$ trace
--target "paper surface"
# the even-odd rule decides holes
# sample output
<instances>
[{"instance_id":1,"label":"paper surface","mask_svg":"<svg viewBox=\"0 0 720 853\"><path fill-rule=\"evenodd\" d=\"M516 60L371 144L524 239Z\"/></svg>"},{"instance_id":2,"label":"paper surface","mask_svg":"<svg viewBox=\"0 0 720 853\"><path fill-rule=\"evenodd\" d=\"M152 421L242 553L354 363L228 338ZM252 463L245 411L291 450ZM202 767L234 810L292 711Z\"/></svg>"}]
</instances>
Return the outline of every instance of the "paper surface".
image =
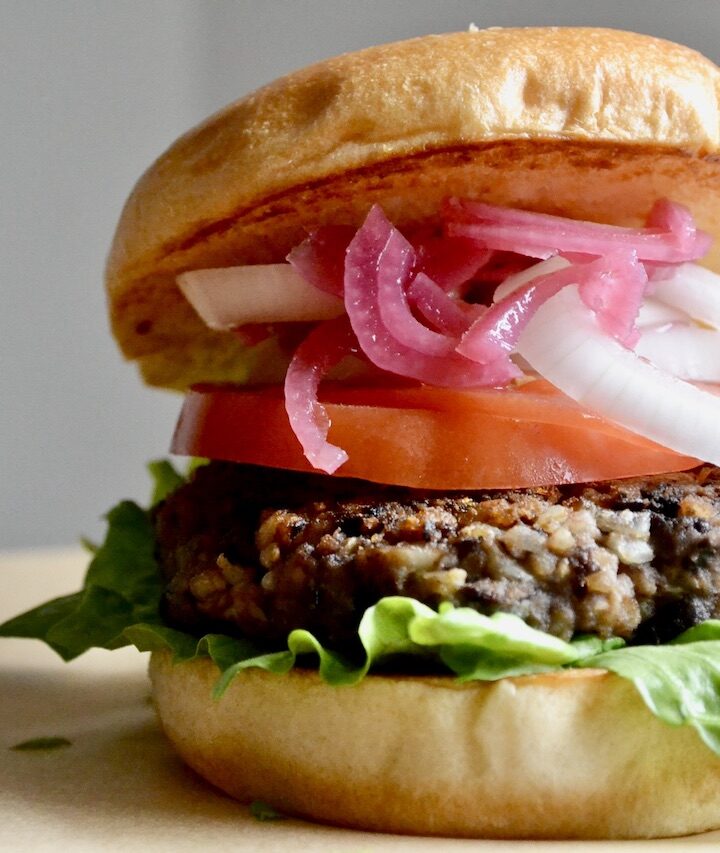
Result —
<instances>
[{"instance_id":1,"label":"paper surface","mask_svg":"<svg viewBox=\"0 0 720 853\"><path fill-rule=\"evenodd\" d=\"M614 843L473 841L403 837L357 832L291 820L259 821L252 817L247 806L235 802L203 783L174 756L159 730L150 701L145 657L130 649L92 652L67 665L38 641L0 639L0 849L31 851L69 850L76 851L185 851L202 849L244 851L350 851L354 852L476 850L482 853L520 848L534 851L583 850L601 851L718 848L720 832L685 839ZM41 550L0 554L0 576L3 592L0 602L0 621L49 598L78 589L87 557L81 550ZM40 737L62 737L71 744L48 750L14 751L11 746Z\"/></svg>"}]
</instances>

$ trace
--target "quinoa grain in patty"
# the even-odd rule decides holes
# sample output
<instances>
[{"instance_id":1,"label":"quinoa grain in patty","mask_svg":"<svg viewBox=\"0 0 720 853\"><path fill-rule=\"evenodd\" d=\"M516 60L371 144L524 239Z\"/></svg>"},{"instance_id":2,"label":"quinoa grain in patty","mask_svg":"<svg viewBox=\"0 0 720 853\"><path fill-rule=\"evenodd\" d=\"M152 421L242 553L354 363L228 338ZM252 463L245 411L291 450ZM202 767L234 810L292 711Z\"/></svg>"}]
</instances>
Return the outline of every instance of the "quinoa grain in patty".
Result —
<instances>
[{"instance_id":1,"label":"quinoa grain in patty","mask_svg":"<svg viewBox=\"0 0 720 853\"><path fill-rule=\"evenodd\" d=\"M514 613L534 627L566 639L580 632L644 642L666 641L689 626L720 613L720 475L716 469L622 481L510 491L438 495L344 479L223 463L210 463L154 512L160 560L167 582L165 610L171 623L195 631L217 630L281 644L293 628L306 627L327 644L341 649L353 644L362 611L385 595L408 595L434 607L444 600L489 614L496 611Z\"/></svg>"}]
</instances>

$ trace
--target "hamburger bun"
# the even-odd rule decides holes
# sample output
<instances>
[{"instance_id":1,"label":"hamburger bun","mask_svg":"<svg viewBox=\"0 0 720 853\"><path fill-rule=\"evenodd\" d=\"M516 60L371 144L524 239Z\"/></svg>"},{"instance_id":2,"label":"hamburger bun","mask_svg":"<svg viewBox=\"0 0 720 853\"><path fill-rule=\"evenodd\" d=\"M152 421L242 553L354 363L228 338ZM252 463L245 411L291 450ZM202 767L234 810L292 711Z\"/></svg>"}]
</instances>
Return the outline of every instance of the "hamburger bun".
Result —
<instances>
[{"instance_id":1,"label":"hamburger bun","mask_svg":"<svg viewBox=\"0 0 720 853\"><path fill-rule=\"evenodd\" d=\"M207 780L239 800L262 800L285 813L341 825L387 832L468 837L596 839L674 836L703 831L720 824L720 761L688 727L670 728L650 714L631 682L601 670L583 670L463 684L452 678L372 675L353 687L328 688L314 671L293 671L282 677L259 670L241 671L220 700L209 699L219 672L208 659L174 665L167 653L154 653L150 668L154 695L165 732L183 759Z\"/></svg>"},{"instance_id":2,"label":"hamburger bun","mask_svg":"<svg viewBox=\"0 0 720 853\"><path fill-rule=\"evenodd\" d=\"M720 236L720 69L689 48L647 36L604 28L497 29L424 37L347 54L291 74L227 107L174 143L142 177L125 205L107 264L107 289L112 328L125 357L135 360L148 383L182 390L197 381L246 381L247 365L242 344L205 328L176 286L176 275L188 269L277 262L311 230L325 223L360 225L372 203L379 202L396 225L433 218L443 197L455 195L577 218L631 226L641 225L657 197L668 197L691 208L699 227ZM720 271L720 240L703 262Z\"/></svg>"}]
</instances>

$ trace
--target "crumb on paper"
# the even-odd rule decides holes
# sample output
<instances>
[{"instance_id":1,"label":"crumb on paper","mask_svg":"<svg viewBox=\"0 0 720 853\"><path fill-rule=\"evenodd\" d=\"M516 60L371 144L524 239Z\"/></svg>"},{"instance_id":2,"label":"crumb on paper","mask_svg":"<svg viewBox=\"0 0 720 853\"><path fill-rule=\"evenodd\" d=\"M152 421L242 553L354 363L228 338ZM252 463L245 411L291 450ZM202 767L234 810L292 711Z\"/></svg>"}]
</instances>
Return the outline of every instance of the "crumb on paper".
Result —
<instances>
[{"instance_id":1,"label":"crumb on paper","mask_svg":"<svg viewBox=\"0 0 720 853\"><path fill-rule=\"evenodd\" d=\"M262 822L267 821L286 819L286 816L277 811L274 807L261 801L254 801L250 804L249 808L251 815L257 820Z\"/></svg>"},{"instance_id":2,"label":"crumb on paper","mask_svg":"<svg viewBox=\"0 0 720 853\"><path fill-rule=\"evenodd\" d=\"M8 748L14 751L49 751L67 747L72 745L70 740L64 737L52 736L47 737L41 737L25 740Z\"/></svg>"}]
</instances>

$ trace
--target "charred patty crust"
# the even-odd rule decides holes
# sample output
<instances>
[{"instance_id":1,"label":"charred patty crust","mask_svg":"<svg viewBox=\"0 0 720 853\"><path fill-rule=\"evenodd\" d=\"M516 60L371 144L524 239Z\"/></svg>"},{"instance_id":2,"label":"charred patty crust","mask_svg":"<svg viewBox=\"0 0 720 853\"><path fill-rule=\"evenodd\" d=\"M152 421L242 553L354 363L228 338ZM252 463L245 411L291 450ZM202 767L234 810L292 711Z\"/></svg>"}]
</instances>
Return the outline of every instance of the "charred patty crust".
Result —
<instances>
[{"instance_id":1,"label":"charred patty crust","mask_svg":"<svg viewBox=\"0 0 720 853\"><path fill-rule=\"evenodd\" d=\"M192 480L161 504L154 513L159 559L167 584L164 607L170 623L190 631L218 631L281 644L293 628L306 627L330 647L349 649L363 611L385 595L407 595L435 607L444 600L488 614L499 611L516 614L532 626L568 640L576 632L621 637L630 642L663 642L703 620L720 614L720 469L706 467L687 473L589 484L506 491L433 494L351 480L227 463L214 462L197 470Z\"/></svg>"}]
</instances>

